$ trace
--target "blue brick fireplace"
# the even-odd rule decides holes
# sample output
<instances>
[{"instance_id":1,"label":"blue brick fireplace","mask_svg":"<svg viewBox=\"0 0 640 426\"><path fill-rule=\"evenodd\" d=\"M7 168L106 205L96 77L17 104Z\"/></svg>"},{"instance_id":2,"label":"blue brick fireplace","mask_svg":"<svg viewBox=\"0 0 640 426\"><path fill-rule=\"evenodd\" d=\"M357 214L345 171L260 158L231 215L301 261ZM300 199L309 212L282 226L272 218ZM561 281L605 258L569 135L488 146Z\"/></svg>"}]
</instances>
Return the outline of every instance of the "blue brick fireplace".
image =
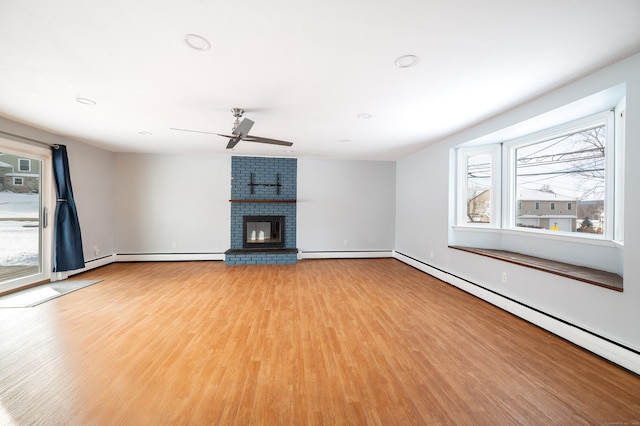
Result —
<instances>
[{"instance_id":1,"label":"blue brick fireplace","mask_svg":"<svg viewBox=\"0 0 640 426\"><path fill-rule=\"evenodd\" d=\"M233 156L231 167L232 180L231 191L231 248L225 252L225 264L230 265L265 264L295 264L297 260L296 235L297 159L288 158L249 157ZM265 221L273 217L283 218L284 224L282 231L284 244L276 247L272 244L260 244L264 235L248 237L245 220L249 216L258 221L257 217L265 217Z\"/></svg>"}]
</instances>

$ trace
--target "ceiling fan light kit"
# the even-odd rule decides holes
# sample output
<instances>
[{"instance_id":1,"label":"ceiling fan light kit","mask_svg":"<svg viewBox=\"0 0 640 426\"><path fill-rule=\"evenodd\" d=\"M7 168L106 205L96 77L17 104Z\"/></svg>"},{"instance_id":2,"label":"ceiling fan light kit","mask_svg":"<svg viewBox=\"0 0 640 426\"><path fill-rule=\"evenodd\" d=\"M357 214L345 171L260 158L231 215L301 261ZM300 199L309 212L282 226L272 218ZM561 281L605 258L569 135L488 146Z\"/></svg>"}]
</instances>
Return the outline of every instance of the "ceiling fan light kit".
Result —
<instances>
[{"instance_id":1,"label":"ceiling fan light kit","mask_svg":"<svg viewBox=\"0 0 640 426\"><path fill-rule=\"evenodd\" d=\"M255 122L247 118L240 120L245 111L241 108L232 108L231 111L235 119L231 135L210 132L176 128L170 128L173 130L199 133L212 134L228 138L230 139L225 149L232 149L241 141L245 141L284 146L292 146L293 142L284 141L276 139L266 138L258 136L248 135Z\"/></svg>"}]
</instances>

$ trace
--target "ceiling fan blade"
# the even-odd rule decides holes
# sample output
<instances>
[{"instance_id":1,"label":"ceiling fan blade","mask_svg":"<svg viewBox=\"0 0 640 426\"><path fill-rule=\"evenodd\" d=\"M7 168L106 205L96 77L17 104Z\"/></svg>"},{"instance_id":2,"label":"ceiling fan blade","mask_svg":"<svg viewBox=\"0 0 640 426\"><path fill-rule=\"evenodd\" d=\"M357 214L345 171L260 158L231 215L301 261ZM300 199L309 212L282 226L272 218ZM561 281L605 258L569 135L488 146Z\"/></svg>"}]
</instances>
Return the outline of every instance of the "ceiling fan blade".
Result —
<instances>
[{"instance_id":1,"label":"ceiling fan blade","mask_svg":"<svg viewBox=\"0 0 640 426\"><path fill-rule=\"evenodd\" d=\"M254 123L251 119L244 118L240 123L233 131L232 133L233 135L242 139L247 135L254 124Z\"/></svg>"},{"instance_id":2,"label":"ceiling fan blade","mask_svg":"<svg viewBox=\"0 0 640 426\"><path fill-rule=\"evenodd\" d=\"M285 141L249 135L248 134L254 124L252 120L245 118L236 126L231 135L189 129L175 128L169 128L172 130L196 133L217 135L222 137L229 138L229 141L225 149L233 149L240 141L244 140L252 142L261 143L284 146L292 146L294 143Z\"/></svg>"},{"instance_id":3,"label":"ceiling fan blade","mask_svg":"<svg viewBox=\"0 0 640 426\"><path fill-rule=\"evenodd\" d=\"M230 139L226 147L226 149L231 149L235 147L242 139L243 138L237 137Z\"/></svg>"},{"instance_id":4,"label":"ceiling fan blade","mask_svg":"<svg viewBox=\"0 0 640 426\"><path fill-rule=\"evenodd\" d=\"M247 136L242 140L253 142L271 144L276 145L287 146L291 146L294 144L291 142L267 138L256 136L250 135L252 136Z\"/></svg>"},{"instance_id":5,"label":"ceiling fan blade","mask_svg":"<svg viewBox=\"0 0 640 426\"><path fill-rule=\"evenodd\" d=\"M182 131L189 132L197 133L208 134L218 135L218 133L202 131L186 129L176 128L170 128L170 130Z\"/></svg>"}]
</instances>

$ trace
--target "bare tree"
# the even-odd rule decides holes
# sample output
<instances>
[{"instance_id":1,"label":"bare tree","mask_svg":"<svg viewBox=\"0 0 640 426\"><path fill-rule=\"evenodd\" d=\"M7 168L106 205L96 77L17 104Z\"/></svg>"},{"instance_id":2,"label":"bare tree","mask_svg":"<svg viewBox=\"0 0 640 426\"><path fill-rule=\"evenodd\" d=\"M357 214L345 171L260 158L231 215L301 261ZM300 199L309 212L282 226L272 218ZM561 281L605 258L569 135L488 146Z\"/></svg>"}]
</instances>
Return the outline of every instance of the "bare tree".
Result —
<instances>
[{"instance_id":1,"label":"bare tree","mask_svg":"<svg viewBox=\"0 0 640 426\"><path fill-rule=\"evenodd\" d=\"M582 155L573 161L572 165L575 170L576 175L582 177L580 184L580 188L583 192L583 198L601 198L605 192L605 155L606 129L603 125L595 128L586 130L575 134L576 138L573 146L581 150Z\"/></svg>"}]
</instances>

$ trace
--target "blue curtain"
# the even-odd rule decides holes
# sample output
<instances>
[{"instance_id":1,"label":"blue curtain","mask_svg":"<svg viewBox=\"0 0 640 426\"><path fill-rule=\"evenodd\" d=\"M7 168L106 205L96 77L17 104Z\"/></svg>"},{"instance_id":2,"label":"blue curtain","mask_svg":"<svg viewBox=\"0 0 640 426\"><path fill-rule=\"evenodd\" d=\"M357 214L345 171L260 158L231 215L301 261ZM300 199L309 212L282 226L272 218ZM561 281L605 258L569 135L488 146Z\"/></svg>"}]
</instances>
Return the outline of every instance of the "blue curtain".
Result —
<instances>
[{"instance_id":1,"label":"blue curtain","mask_svg":"<svg viewBox=\"0 0 640 426\"><path fill-rule=\"evenodd\" d=\"M54 223L53 271L58 272L79 269L85 267L81 235L76 206L73 197L66 146L62 145L52 146L53 172L55 180L57 195Z\"/></svg>"}]
</instances>

